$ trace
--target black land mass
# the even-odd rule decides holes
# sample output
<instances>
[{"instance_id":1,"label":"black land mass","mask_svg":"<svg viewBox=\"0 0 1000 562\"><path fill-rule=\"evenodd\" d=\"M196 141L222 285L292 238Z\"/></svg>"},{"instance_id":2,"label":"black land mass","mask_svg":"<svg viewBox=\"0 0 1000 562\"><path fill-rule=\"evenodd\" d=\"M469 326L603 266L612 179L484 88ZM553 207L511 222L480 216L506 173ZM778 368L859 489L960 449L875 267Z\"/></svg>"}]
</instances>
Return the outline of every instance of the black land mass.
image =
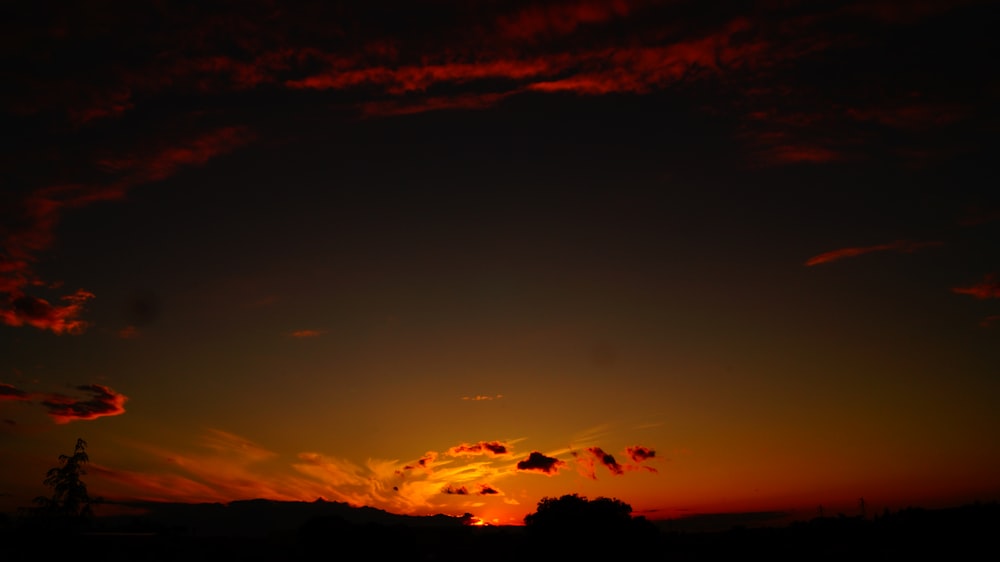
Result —
<instances>
[{"instance_id":1,"label":"black land mass","mask_svg":"<svg viewBox=\"0 0 1000 562\"><path fill-rule=\"evenodd\" d=\"M249 500L224 503L195 504L138 502L120 505L145 510L141 515L97 517L87 529L69 533L33 528L16 519L0 520L0 560L15 562L45 559L55 554L106 561L157 561L246 560L291 561L342 558L437 560L588 560L623 557L670 561L692 561L745 559L804 560L995 559L1000 551L1000 503L979 503L948 509L909 508L867 517L838 515L780 525L735 525L725 530L689 531L680 520L652 521L633 516L631 524L590 524L570 515L571 526L550 520L546 525L479 527L469 525L472 516L409 516L336 502L292 502ZM740 514L710 515L712 522L737 521ZM750 520L780 519L780 513L747 514Z\"/></svg>"}]
</instances>

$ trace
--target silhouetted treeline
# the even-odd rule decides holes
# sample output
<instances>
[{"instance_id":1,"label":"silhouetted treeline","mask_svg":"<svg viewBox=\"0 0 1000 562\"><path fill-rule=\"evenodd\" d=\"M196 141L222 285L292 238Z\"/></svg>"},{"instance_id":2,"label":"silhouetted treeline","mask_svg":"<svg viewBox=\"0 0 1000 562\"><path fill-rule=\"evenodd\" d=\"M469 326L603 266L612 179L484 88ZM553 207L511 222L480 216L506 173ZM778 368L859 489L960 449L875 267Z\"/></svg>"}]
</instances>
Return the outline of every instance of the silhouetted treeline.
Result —
<instances>
[{"instance_id":1,"label":"silhouetted treeline","mask_svg":"<svg viewBox=\"0 0 1000 562\"><path fill-rule=\"evenodd\" d=\"M56 532L23 525L17 518L0 519L0 560L12 562L44 559L53 552L70 552L107 561L173 561L228 560L307 561L368 556L377 559L442 560L529 560L627 558L670 561L732 560L736 559L807 560L996 559L1000 534L1000 505L992 503L937 510L911 508L869 517L823 517L779 527L736 528L715 532L665 532L641 517L631 517L631 508L617 499L566 497L544 499L521 527L474 527L466 517L406 517L329 502L237 502L234 510L216 503L189 507L207 517L258 518L252 532L222 524L211 527L220 531L206 532L206 527L178 525L176 519L147 516L98 520L90 532ZM184 512L183 504L172 504L178 513ZM301 513L314 513L302 520Z\"/></svg>"}]
</instances>

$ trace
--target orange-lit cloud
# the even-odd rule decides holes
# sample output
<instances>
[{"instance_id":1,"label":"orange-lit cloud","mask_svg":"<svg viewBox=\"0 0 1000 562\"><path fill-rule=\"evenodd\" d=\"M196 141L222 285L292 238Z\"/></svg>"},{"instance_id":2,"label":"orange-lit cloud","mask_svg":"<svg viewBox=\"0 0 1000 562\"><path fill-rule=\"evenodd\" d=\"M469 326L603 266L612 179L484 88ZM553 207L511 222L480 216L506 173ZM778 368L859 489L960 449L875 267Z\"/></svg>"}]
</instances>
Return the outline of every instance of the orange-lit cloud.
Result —
<instances>
[{"instance_id":1,"label":"orange-lit cloud","mask_svg":"<svg viewBox=\"0 0 1000 562\"><path fill-rule=\"evenodd\" d=\"M845 258L854 257L874 252L889 251L895 251L907 253L911 253L923 248L941 246L942 242L914 242L903 240L900 240L888 243L863 247L853 247L843 248L819 254L808 259L805 263L806 266L812 266L835 261Z\"/></svg>"},{"instance_id":2,"label":"orange-lit cloud","mask_svg":"<svg viewBox=\"0 0 1000 562\"><path fill-rule=\"evenodd\" d=\"M537 451L532 451L528 457L517 463L516 468L521 471L537 472L549 475L557 474L560 468L566 465L565 461L556 458L547 456Z\"/></svg>"},{"instance_id":3,"label":"orange-lit cloud","mask_svg":"<svg viewBox=\"0 0 1000 562\"><path fill-rule=\"evenodd\" d=\"M77 390L91 394L89 399L76 398L57 394L52 394L40 403L48 410L49 415L59 424L63 424L78 420L90 420L108 416L116 416L125 413L124 405L128 398L106 386L95 384L78 386Z\"/></svg>"},{"instance_id":4,"label":"orange-lit cloud","mask_svg":"<svg viewBox=\"0 0 1000 562\"><path fill-rule=\"evenodd\" d=\"M291 333L291 337L302 339L303 338L314 338L319 336L323 333L318 330L304 329L306 330L298 330Z\"/></svg>"},{"instance_id":5,"label":"orange-lit cloud","mask_svg":"<svg viewBox=\"0 0 1000 562\"><path fill-rule=\"evenodd\" d=\"M487 401L498 400L503 398L503 394L498 394L494 395L486 395L464 396L463 395L462 400L469 401Z\"/></svg>"},{"instance_id":6,"label":"orange-lit cloud","mask_svg":"<svg viewBox=\"0 0 1000 562\"><path fill-rule=\"evenodd\" d=\"M429 452L418 459L404 462L388 459L368 459L362 463L314 451L300 452L283 467L279 455L250 440L226 431L212 429L204 433L195 452L168 451L142 444L137 446L157 460L146 473L100 466L98 473L102 486L99 492L106 497L152 501L223 502L253 498L311 501L319 497L358 506L368 506L406 514L462 513L483 504L469 502L473 497L479 502L497 502L492 509L502 505L519 505L518 500L503 491L497 482L533 472L555 477L566 462L536 451L519 461L508 461L509 455L500 453L502 442L486 441L452 447L456 455Z\"/></svg>"},{"instance_id":7,"label":"orange-lit cloud","mask_svg":"<svg viewBox=\"0 0 1000 562\"><path fill-rule=\"evenodd\" d=\"M434 462L438 458L438 453L434 451L430 451L425 455L412 464L408 464L403 467L402 471L417 469L418 468L430 471Z\"/></svg>"},{"instance_id":8,"label":"orange-lit cloud","mask_svg":"<svg viewBox=\"0 0 1000 562\"><path fill-rule=\"evenodd\" d=\"M473 492L469 490L467 486L456 486L449 484L442 488L442 493L450 495L468 495L472 494L477 495L501 495L501 492L497 489L487 484L481 484L478 490Z\"/></svg>"},{"instance_id":9,"label":"orange-lit cloud","mask_svg":"<svg viewBox=\"0 0 1000 562\"><path fill-rule=\"evenodd\" d=\"M453 447L448 450L448 454L452 456L485 455L494 456L510 454L510 450L507 444L496 441L483 441L473 444L463 444Z\"/></svg>"},{"instance_id":10,"label":"orange-lit cloud","mask_svg":"<svg viewBox=\"0 0 1000 562\"><path fill-rule=\"evenodd\" d=\"M986 275L982 281L973 285L964 287L956 287L951 290L958 294L964 294L972 296L978 299L985 299L1000 298L1000 278L995 274L991 273Z\"/></svg>"},{"instance_id":11,"label":"orange-lit cloud","mask_svg":"<svg viewBox=\"0 0 1000 562\"><path fill-rule=\"evenodd\" d=\"M634 463L640 463L655 457L655 451L646 447L640 446L632 446L626 448L626 454Z\"/></svg>"}]
</instances>

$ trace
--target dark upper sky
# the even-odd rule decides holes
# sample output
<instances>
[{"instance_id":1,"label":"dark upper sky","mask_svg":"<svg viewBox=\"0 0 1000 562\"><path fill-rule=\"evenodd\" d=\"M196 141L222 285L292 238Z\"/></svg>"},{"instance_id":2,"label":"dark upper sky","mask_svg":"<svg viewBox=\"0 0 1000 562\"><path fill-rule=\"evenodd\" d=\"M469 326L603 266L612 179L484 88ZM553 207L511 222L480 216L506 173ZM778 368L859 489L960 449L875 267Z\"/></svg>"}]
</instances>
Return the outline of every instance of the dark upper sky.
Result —
<instances>
[{"instance_id":1,"label":"dark upper sky","mask_svg":"<svg viewBox=\"0 0 1000 562\"><path fill-rule=\"evenodd\" d=\"M620 496L643 509L759 509L882 496L883 503L956 500L997 493L1000 452L988 429L997 427L1000 197L995 170L998 80L993 2L594 2L245 2L187 6L155 2L21 3L4 7L0 243L0 406L4 490L36 480L30 471L82 432L113 450L100 472L111 495L155 498L157 489L188 489L183 499L325 496L404 511L482 511L503 521L524 515L541 495L569 491ZM529 459L585 478L514 484ZM504 442L509 450L466 465L459 443ZM234 489L207 476L234 468L270 487ZM156 464L200 447L208 452L179 474ZM468 504L461 485L494 491ZM612 482L597 478L594 463L608 467ZM426 475L403 478L422 459ZM605 450L635 464L606 463Z\"/></svg>"}]
</instances>

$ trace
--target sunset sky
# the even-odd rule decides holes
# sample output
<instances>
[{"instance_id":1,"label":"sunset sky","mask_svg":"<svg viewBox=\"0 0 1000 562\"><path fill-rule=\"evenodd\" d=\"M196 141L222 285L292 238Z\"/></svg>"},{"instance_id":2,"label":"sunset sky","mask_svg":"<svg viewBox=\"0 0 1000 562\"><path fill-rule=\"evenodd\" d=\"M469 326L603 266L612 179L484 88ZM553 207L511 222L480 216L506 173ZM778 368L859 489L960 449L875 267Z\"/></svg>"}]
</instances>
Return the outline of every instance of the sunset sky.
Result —
<instances>
[{"instance_id":1,"label":"sunset sky","mask_svg":"<svg viewBox=\"0 0 1000 562\"><path fill-rule=\"evenodd\" d=\"M343 501L407 514L472 513L486 521L519 524L543 496L618 497L649 518L755 511L853 511L862 496L871 510L1000 500L1000 176L997 172L1000 94L994 2L654 1L436 2L235 2L217 6L160 2L13 3L3 8L0 234L0 511L12 512L45 492L44 472L81 437L88 441L90 494L113 500L216 502L255 498Z\"/></svg>"}]
</instances>

